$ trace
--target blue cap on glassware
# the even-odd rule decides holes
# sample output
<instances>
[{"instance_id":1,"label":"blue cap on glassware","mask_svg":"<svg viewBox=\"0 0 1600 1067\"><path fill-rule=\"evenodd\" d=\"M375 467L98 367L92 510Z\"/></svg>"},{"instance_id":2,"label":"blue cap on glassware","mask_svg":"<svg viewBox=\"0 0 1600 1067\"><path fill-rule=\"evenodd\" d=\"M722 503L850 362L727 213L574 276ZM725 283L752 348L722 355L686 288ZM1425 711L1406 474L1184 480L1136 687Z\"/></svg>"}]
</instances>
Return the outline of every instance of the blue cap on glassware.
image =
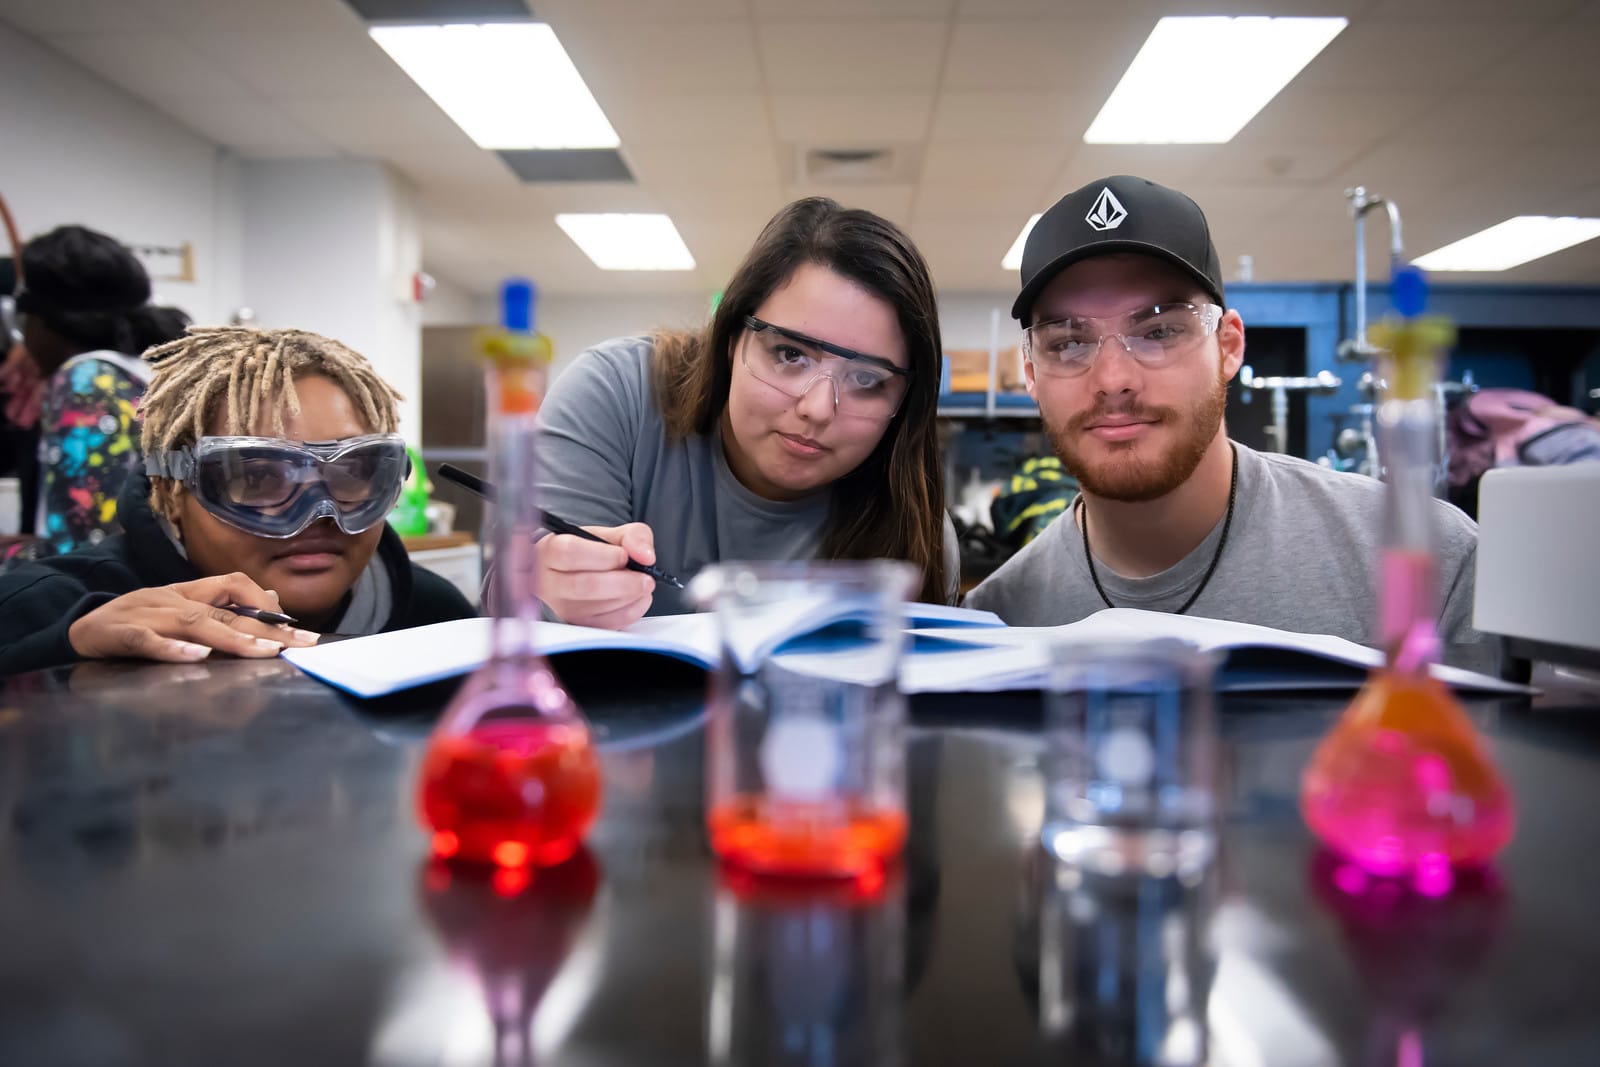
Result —
<instances>
[{"instance_id":1,"label":"blue cap on glassware","mask_svg":"<svg viewBox=\"0 0 1600 1067\"><path fill-rule=\"evenodd\" d=\"M501 324L504 329L515 332L532 332L536 297L536 289L531 280L524 278L510 278L503 283L501 289Z\"/></svg>"},{"instance_id":2,"label":"blue cap on glassware","mask_svg":"<svg viewBox=\"0 0 1600 1067\"><path fill-rule=\"evenodd\" d=\"M1409 264L1395 268L1391 281L1391 295L1396 310L1405 318L1414 318L1422 313L1427 303L1427 281L1423 271L1413 265Z\"/></svg>"}]
</instances>

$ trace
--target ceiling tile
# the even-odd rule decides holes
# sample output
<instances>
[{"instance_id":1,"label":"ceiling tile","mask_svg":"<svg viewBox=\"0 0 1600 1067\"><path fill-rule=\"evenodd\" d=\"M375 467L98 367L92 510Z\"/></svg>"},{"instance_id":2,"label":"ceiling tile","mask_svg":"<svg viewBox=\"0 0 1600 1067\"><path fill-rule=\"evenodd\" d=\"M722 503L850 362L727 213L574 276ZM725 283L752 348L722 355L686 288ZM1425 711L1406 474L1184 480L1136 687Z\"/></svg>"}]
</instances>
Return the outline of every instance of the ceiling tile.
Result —
<instances>
[{"instance_id":1,"label":"ceiling tile","mask_svg":"<svg viewBox=\"0 0 1600 1067\"><path fill-rule=\"evenodd\" d=\"M1296 83L1292 83L1243 127L1230 144L1235 146L1292 145L1322 144L1364 148L1400 129L1410 120L1434 106L1445 94L1432 90L1388 91L1321 89Z\"/></svg>"},{"instance_id":2,"label":"ceiling tile","mask_svg":"<svg viewBox=\"0 0 1600 1067\"><path fill-rule=\"evenodd\" d=\"M1538 32L1534 24L1483 20L1355 20L1298 75L1293 85L1311 89L1367 91L1416 91L1423 88L1442 93L1470 83Z\"/></svg>"},{"instance_id":3,"label":"ceiling tile","mask_svg":"<svg viewBox=\"0 0 1600 1067\"><path fill-rule=\"evenodd\" d=\"M775 182L771 184L755 184L733 187L720 186L712 187L700 182L654 182L650 187L664 206L664 210L676 219L682 217L702 217L715 218L721 216L758 220L763 223L778 211L787 201L782 188Z\"/></svg>"},{"instance_id":4,"label":"ceiling tile","mask_svg":"<svg viewBox=\"0 0 1600 1067\"><path fill-rule=\"evenodd\" d=\"M679 151L672 145L640 144L623 146L623 154L641 184L685 184L696 182L708 187L771 186L778 182L778 159L775 147L767 143L729 142L699 145L691 151Z\"/></svg>"},{"instance_id":5,"label":"ceiling tile","mask_svg":"<svg viewBox=\"0 0 1600 1067\"><path fill-rule=\"evenodd\" d=\"M718 92L621 94L613 101L601 101L607 115L624 144L695 144L747 140L771 140L771 125L764 97L759 92Z\"/></svg>"},{"instance_id":6,"label":"ceiling tile","mask_svg":"<svg viewBox=\"0 0 1600 1067\"><path fill-rule=\"evenodd\" d=\"M807 19L895 17L946 18L954 12L955 0L808 0L803 8L799 8L790 0L750 0L752 13L757 19L792 20L801 14Z\"/></svg>"},{"instance_id":7,"label":"ceiling tile","mask_svg":"<svg viewBox=\"0 0 1600 1067\"><path fill-rule=\"evenodd\" d=\"M932 93L880 92L867 94L842 92L780 93L770 96L776 134L780 141L832 146L921 141L927 133L933 106Z\"/></svg>"},{"instance_id":8,"label":"ceiling tile","mask_svg":"<svg viewBox=\"0 0 1600 1067\"><path fill-rule=\"evenodd\" d=\"M1506 51L1492 64L1478 71L1472 82L1473 87L1511 92L1525 91L1529 85L1538 85L1544 92L1600 94L1600 63L1596 63L1596 52L1600 45L1600 35L1592 23L1573 22L1545 30L1516 49L1508 39Z\"/></svg>"},{"instance_id":9,"label":"ceiling tile","mask_svg":"<svg viewBox=\"0 0 1600 1067\"><path fill-rule=\"evenodd\" d=\"M762 76L749 23L737 21L595 23L577 21L556 26L557 35L584 79L604 107L611 93L643 95L667 92L739 92L760 90Z\"/></svg>"},{"instance_id":10,"label":"ceiling tile","mask_svg":"<svg viewBox=\"0 0 1600 1067\"><path fill-rule=\"evenodd\" d=\"M1144 19L1078 19L970 20L956 23L941 85L947 89L1014 90L1071 90L1092 95L1096 113L1149 33L1152 24Z\"/></svg>"},{"instance_id":11,"label":"ceiling tile","mask_svg":"<svg viewBox=\"0 0 1600 1067\"><path fill-rule=\"evenodd\" d=\"M1095 113L1086 97L1058 92L946 90L939 95L935 110L931 136L933 140L973 141L990 140L1017 142L1075 140L1081 137Z\"/></svg>"},{"instance_id":12,"label":"ceiling tile","mask_svg":"<svg viewBox=\"0 0 1600 1067\"><path fill-rule=\"evenodd\" d=\"M1032 142L1011 143L987 142L935 142L929 145L923 163L924 180L941 184L970 186L974 196L981 196L984 188L997 184L1044 184L1057 172L1066 160L1066 147Z\"/></svg>"},{"instance_id":13,"label":"ceiling tile","mask_svg":"<svg viewBox=\"0 0 1600 1067\"><path fill-rule=\"evenodd\" d=\"M890 19L864 19L844 26L832 21L761 23L756 30L767 87L776 91L809 91L823 85L830 90L933 90L948 32L946 23L932 20Z\"/></svg>"},{"instance_id":14,"label":"ceiling tile","mask_svg":"<svg viewBox=\"0 0 1600 1067\"><path fill-rule=\"evenodd\" d=\"M945 184L935 176L927 179L919 186L913 205L913 221L988 220L1024 220L1033 213L1044 210L1050 201L1043 195L1043 183L1021 184L988 184L978 191L969 185Z\"/></svg>"},{"instance_id":15,"label":"ceiling tile","mask_svg":"<svg viewBox=\"0 0 1600 1067\"><path fill-rule=\"evenodd\" d=\"M532 5L537 15L559 28L570 22L630 22L667 21L676 22L692 20L743 18L747 14L745 0L674 0L670 3L663 3L659 0L532 0Z\"/></svg>"},{"instance_id":16,"label":"ceiling tile","mask_svg":"<svg viewBox=\"0 0 1600 1067\"><path fill-rule=\"evenodd\" d=\"M1502 0L1378 0L1364 13L1368 18L1380 19L1424 20L1489 18L1510 21L1543 22L1569 14L1580 4L1572 0L1520 0L1509 4Z\"/></svg>"}]
</instances>

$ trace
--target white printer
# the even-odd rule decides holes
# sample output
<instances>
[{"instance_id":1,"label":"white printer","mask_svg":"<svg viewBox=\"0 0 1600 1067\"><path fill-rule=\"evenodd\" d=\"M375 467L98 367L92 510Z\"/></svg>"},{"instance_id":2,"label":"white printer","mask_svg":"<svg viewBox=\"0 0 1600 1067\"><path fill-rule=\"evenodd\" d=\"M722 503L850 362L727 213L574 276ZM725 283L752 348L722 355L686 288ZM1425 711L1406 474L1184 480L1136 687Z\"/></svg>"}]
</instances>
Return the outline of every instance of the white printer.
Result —
<instances>
[{"instance_id":1,"label":"white printer","mask_svg":"<svg viewBox=\"0 0 1600 1067\"><path fill-rule=\"evenodd\" d=\"M1600 462L1581 462L1562 466L1498 468L1486 472L1480 481L1478 509L1479 534L1473 623L1479 631L1504 637L1506 654L1528 660L1544 660L1600 670Z\"/></svg>"}]
</instances>

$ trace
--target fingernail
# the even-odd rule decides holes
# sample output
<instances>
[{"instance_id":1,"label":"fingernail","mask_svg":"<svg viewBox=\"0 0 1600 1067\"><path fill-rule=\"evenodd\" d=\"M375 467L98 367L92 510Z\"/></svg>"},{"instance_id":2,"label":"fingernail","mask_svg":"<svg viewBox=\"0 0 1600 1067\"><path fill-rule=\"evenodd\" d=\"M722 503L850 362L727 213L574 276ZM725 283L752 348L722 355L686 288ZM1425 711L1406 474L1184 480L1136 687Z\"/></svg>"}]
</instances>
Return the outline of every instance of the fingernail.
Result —
<instances>
[{"instance_id":1,"label":"fingernail","mask_svg":"<svg viewBox=\"0 0 1600 1067\"><path fill-rule=\"evenodd\" d=\"M263 638L254 638L255 644L259 647L272 650L273 652L280 651L284 647L282 642L270 640Z\"/></svg>"},{"instance_id":2,"label":"fingernail","mask_svg":"<svg viewBox=\"0 0 1600 1067\"><path fill-rule=\"evenodd\" d=\"M269 589L264 591L276 601L280 600L279 594L274 590Z\"/></svg>"},{"instance_id":3,"label":"fingernail","mask_svg":"<svg viewBox=\"0 0 1600 1067\"><path fill-rule=\"evenodd\" d=\"M180 654L197 659L204 658L209 655L212 650L208 647L186 642L178 642L178 650Z\"/></svg>"},{"instance_id":4,"label":"fingernail","mask_svg":"<svg viewBox=\"0 0 1600 1067\"><path fill-rule=\"evenodd\" d=\"M291 633L294 638L299 641L308 644L315 644L319 639L320 635L316 633L299 629L292 629Z\"/></svg>"}]
</instances>

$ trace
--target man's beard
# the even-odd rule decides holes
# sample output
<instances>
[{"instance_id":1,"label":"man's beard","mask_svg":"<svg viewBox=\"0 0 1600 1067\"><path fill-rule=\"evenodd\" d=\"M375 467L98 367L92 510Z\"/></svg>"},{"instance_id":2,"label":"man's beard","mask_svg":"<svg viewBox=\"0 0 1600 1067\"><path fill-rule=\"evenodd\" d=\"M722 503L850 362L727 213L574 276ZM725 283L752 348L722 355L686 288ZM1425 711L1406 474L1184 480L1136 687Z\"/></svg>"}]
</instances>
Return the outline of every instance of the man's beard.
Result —
<instances>
[{"instance_id":1,"label":"man's beard","mask_svg":"<svg viewBox=\"0 0 1600 1067\"><path fill-rule=\"evenodd\" d=\"M1180 486L1192 475L1221 425L1226 405L1227 379L1219 374L1211 389L1204 392L1186 413L1173 408L1136 406L1120 407L1101 405L1072 417L1064 427L1054 424L1041 406L1041 415L1055 451L1062 464L1088 494L1105 499L1126 502L1143 502L1160 498ZM1176 427L1180 437L1159 456L1140 455L1150 449L1148 443L1109 444L1110 456L1093 467L1076 445L1081 439L1086 425L1111 413L1158 421L1163 427Z\"/></svg>"}]
</instances>

